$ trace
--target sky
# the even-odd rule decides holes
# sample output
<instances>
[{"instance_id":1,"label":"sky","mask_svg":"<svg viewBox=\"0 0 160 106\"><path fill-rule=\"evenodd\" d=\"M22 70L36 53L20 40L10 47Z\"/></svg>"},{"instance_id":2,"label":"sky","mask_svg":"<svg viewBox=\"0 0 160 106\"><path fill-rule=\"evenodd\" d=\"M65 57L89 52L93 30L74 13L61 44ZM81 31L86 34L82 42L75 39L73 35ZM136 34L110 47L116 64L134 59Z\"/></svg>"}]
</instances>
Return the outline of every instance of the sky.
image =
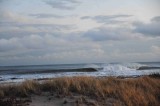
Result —
<instances>
[{"instance_id":1,"label":"sky","mask_svg":"<svg viewBox=\"0 0 160 106\"><path fill-rule=\"evenodd\" d=\"M100 63L123 62L139 62L160 61L160 14L159 10L160 0L0 0L0 66L21 65L29 65L52 64L62 64L85 63Z\"/></svg>"}]
</instances>

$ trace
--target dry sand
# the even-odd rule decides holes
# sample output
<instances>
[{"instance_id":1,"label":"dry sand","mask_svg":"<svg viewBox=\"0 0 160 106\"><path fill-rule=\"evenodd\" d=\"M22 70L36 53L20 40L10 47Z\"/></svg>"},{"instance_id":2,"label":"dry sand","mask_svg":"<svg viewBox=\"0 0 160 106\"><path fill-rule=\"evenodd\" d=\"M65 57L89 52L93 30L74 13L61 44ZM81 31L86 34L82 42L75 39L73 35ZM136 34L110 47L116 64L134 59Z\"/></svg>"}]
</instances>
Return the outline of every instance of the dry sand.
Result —
<instances>
[{"instance_id":1,"label":"dry sand","mask_svg":"<svg viewBox=\"0 0 160 106\"><path fill-rule=\"evenodd\" d=\"M40 95L32 95L31 100L31 102L27 102L26 104L28 104L30 106L114 106L114 102L115 103L118 101L113 98L109 98L104 101L105 100L97 100L92 98L92 99L86 96L79 95L75 94L73 97L73 95L71 96L59 97L55 96L51 96L50 93L44 93ZM123 106L124 105L119 102L120 103L119 106Z\"/></svg>"},{"instance_id":2,"label":"dry sand","mask_svg":"<svg viewBox=\"0 0 160 106\"><path fill-rule=\"evenodd\" d=\"M39 83L28 81L25 82L20 85L16 86L8 86L5 84L0 84L4 86L0 88L0 92L1 96L5 98L0 98L0 106L125 106L129 105L138 106L144 106L142 105L151 106L149 105L155 106L159 106L159 96L160 92L159 91L160 86L159 74L154 74L156 75L145 76L137 78L112 78L114 77L106 78L82 77L66 78L60 78L49 80L42 80L38 81ZM42 82L44 81L49 81L47 82ZM27 98L22 98L22 97L26 97ZM5 94L6 96L2 95ZM105 95L102 94L107 94Z\"/></svg>"},{"instance_id":3,"label":"dry sand","mask_svg":"<svg viewBox=\"0 0 160 106\"><path fill-rule=\"evenodd\" d=\"M52 95L49 93L43 93L40 95L32 95L31 98L31 102L26 103L30 106L99 106L97 101L93 99L88 98L88 97L78 95L72 96L74 95L70 96L60 97L61 96Z\"/></svg>"}]
</instances>

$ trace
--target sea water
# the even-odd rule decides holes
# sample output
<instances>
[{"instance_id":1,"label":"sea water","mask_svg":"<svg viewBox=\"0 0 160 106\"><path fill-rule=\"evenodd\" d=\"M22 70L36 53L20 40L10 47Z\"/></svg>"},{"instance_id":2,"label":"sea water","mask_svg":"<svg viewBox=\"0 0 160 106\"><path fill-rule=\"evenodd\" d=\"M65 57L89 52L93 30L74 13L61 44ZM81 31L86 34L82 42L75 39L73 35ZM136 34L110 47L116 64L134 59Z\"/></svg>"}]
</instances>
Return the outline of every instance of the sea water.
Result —
<instances>
[{"instance_id":1,"label":"sea water","mask_svg":"<svg viewBox=\"0 0 160 106\"><path fill-rule=\"evenodd\" d=\"M66 64L48 65L39 65L21 66L0 66L0 83L7 82L16 82L33 79L53 78L60 77L82 76L117 76L130 77L134 77L139 76L152 74L156 73L160 73L160 62L138 62L136 63L98 63L80 64Z\"/></svg>"}]
</instances>

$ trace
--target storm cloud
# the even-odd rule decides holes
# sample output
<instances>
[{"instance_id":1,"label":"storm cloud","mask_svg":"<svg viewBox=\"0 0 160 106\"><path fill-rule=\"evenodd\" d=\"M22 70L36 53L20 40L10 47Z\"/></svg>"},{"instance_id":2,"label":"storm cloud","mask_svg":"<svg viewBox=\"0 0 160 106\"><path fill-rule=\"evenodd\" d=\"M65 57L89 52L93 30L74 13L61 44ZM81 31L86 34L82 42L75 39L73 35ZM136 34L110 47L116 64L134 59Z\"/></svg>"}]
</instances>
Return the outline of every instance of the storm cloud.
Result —
<instances>
[{"instance_id":1,"label":"storm cloud","mask_svg":"<svg viewBox=\"0 0 160 106\"><path fill-rule=\"evenodd\" d=\"M156 37L160 36L160 16L155 16L157 17L152 18L150 22L151 23L147 23L139 22L134 23L135 29L134 31L138 33L139 33L143 34L147 36Z\"/></svg>"}]
</instances>

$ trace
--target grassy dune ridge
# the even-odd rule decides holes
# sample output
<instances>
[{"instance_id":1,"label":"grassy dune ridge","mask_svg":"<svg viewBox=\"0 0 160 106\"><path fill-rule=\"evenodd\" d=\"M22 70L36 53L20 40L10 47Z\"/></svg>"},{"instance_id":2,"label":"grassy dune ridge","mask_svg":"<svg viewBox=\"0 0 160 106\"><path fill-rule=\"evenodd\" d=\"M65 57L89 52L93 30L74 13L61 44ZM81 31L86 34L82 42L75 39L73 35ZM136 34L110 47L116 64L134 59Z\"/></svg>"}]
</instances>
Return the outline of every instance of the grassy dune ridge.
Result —
<instances>
[{"instance_id":1,"label":"grassy dune ridge","mask_svg":"<svg viewBox=\"0 0 160 106\"><path fill-rule=\"evenodd\" d=\"M115 106L121 106L119 105L130 106L158 106L160 103L160 78L152 76L145 76L137 78L130 78L126 79L111 77L102 78L92 77L72 77L56 78L45 81L44 81L40 83L37 81L32 80L30 81L26 81L21 84L13 85L0 85L0 98L2 99L8 97L27 97L33 94L39 95L43 92L50 92L51 94L55 94L63 96L70 96L74 94L74 93L87 96L95 99L98 101L104 101L108 99L109 98L114 98L116 101L114 103Z\"/></svg>"}]
</instances>

